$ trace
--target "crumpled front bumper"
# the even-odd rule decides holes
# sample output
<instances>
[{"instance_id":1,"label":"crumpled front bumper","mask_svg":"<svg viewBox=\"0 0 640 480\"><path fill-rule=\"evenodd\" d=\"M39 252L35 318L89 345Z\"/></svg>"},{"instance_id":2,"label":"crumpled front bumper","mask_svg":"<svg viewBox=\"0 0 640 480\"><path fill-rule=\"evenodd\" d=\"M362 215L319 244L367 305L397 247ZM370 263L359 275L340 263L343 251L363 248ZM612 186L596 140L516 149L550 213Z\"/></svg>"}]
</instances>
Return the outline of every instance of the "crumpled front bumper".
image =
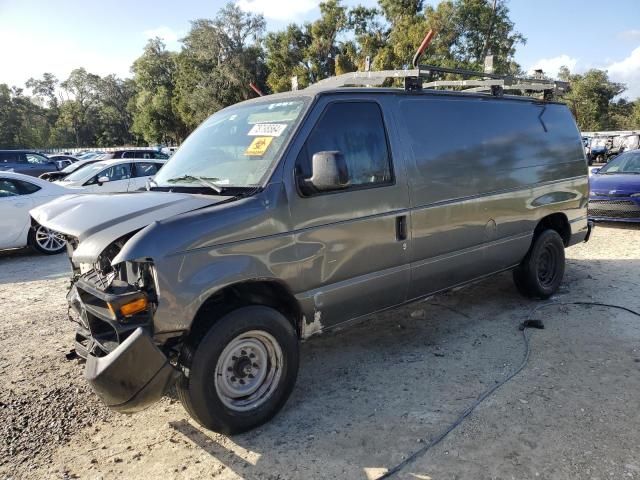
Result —
<instances>
[{"instance_id":1,"label":"crumpled front bumper","mask_svg":"<svg viewBox=\"0 0 640 480\"><path fill-rule=\"evenodd\" d=\"M152 339L140 326L122 343L105 357L88 356L85 371L85 376L95 392L105 404L114 410L123 413L133 413L143 409L161 399L169 385L174 382L178 372L170 363L162 351L154 344Z\"/></svg>"},{"instance_id":2,"label":"crumpled front bumper","mask_svg":"<svg viewBox=\"0 0 640 480\"><path fill-rule=\"evenodd\" d=\"M175 382L179 372L169 361L166 355L155 343L152 337L152 312L145 312L123 321L115 316L107 306L125 297L130 298L135 292L106 293L96 286L89 278L80 278L72 287L67 296L70 306L79 318L79 324L76 334L76 352L86 360L85 377L101 400L110 408L121 413L133 413L143 409L160 400L171 384Z\"/></svg>"}]
</instances>

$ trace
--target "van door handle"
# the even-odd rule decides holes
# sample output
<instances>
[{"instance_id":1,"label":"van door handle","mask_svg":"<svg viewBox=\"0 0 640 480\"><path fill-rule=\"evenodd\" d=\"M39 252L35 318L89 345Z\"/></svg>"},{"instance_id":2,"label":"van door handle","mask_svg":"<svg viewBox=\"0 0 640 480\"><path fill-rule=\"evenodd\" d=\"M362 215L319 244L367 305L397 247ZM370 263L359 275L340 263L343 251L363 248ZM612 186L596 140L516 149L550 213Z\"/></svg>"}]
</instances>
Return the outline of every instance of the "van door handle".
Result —
<instances>
[{"instance_id":1,"label":"van door handle","mask_svg":"<svg viewBox=\"0 0 640 480\"><path fill-rule=\"evenodd\" d=\"M406 215L396 217L396 239L399 241L403 241L407 239L407 220Z\"/></svg>"}]
</instances>

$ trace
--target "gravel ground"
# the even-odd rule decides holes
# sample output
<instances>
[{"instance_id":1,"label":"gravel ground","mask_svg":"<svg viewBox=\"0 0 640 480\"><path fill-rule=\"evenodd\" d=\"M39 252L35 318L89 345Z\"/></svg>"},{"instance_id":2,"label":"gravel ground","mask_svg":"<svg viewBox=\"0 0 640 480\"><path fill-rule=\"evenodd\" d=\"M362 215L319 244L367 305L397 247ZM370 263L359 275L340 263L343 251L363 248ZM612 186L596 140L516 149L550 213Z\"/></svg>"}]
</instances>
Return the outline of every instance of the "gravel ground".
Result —
<instances>
[{"instance_id":1,"label":"gravel ground","mask_svg":"<svg viewBox=\"0 0 640 480\"><path fill-rule=\"evenodd\" d=\"M252 432L230 438L203 430L187 417L179 403L169 398L135 416L114 415L100 405L82 379L82 365L64 358L72 344L73 326L66 318L67 259L62 256L42 257L24 251L0 254L0 304L6 308L0 330L2 388L0 392L0 478L189 478L246 479L376 478L443 431L478 395L514 370L522 359L523 345L517 326L539 302L527 301L517 294L507 273L472 286L391 311L342 332L319 337L303 345L300 374L294 393L282 412L268 424ZM397 477L409 479L488 478L640 478L640 438L638 400L640 389L640 319L622 312L598 307L553 306L535 314L547 324L545 330L530 331L532 354L527 368L482 405L442 443L405 467ZM567 277L555 301L604 301L640 310L640 227L608 225L597 228L591 242L568 249Z\"/></svg>"}]
</instances>

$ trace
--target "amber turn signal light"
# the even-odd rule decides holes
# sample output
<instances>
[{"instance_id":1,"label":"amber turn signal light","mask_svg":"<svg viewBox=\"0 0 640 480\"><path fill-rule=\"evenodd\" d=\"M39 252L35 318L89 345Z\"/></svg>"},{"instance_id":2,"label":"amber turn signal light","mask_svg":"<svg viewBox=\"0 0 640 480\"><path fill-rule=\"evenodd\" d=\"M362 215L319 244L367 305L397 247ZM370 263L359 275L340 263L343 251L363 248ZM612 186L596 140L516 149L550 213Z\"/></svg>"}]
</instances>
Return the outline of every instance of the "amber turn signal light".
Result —
<instances>
[{"instance_id":1,"label":"amber turn signal light","mask_svg":"<svg viewBox=\"0 0 640 480\"><path fill-rule=\"evenodd\" d=\"M148 307L148 300L144 297L142 297L125 304L120 307L120 311L122 315L126 316L130 316L143 311Z\"/></svg>"}]
</instances>

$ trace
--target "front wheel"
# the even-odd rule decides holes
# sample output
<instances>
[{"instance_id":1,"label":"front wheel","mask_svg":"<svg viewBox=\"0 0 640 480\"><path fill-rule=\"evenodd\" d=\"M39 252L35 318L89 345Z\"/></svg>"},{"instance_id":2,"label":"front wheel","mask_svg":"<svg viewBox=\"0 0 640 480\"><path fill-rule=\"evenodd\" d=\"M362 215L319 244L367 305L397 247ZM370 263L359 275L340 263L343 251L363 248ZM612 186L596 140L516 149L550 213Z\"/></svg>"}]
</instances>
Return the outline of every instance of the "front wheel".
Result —
<instances>
[{"instance_id":1,"label":"front wheel","mask_svg":"<svg viewBox=\"0 0 640 480\"><path fill-rule=\"evenodd\" d=\"M248 306L235 310L216 321L194 350L183 354L188 372L177 384L178 395L188 413L205 428L225 434L236 434L255 428L272 418L285 403L293 388L297 375L299 360L298 339L291 322L276 310L262 306Z\"/></svg>"},{"instance_id":2,"label":"front wheel","mask_svg":"<svg viewBox=\"0 0 640 480\"><path fill-rule=\"evenodd\" d=\"M66 241L62 235L39 224L35 224L30 230L29 233L28 244L38 252L49 255L58 254L62 252L66 249Z\"/></svg>"},{"instance_id":3,"label":"front wheel","mask_svg":"<svg viewBox=\"0 0 640 480\"><path fill-rule=\"evenodd\" d=\"M532 246L521 263L513 272L513 278L516 286L520 293L527 297L544 299L548 298L558 290L563 278L565 266L565 256L563 240L555 230L548 229L544 231L535 237Z\"/></svg>"}]
</instances>

